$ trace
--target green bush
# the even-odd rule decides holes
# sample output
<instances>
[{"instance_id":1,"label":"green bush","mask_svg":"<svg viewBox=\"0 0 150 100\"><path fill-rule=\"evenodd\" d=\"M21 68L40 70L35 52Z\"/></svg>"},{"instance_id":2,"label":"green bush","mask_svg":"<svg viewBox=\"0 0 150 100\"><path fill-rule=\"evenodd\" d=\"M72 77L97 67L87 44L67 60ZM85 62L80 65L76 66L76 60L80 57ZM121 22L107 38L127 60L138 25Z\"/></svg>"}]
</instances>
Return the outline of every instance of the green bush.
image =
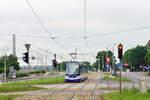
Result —
<instances>
[{"instance_id":1,"label":"green bush","mask_svg":"<svg viewBox=\"0 0 150 100\"><path fill-rule=\"evenodd\" d=\"M28 75L28 73L26 72L18 72L20 73L16 73L16 77L18 78L19 77L27 77Z\"/></svg>"},{"instance_id":2,"label":"green bush","mask_svg":"<svg viewBox=\"0 0 150 100\"><path fill-rule=\"evenodd\" d=\"M120 81L120 78L118 77L112 77L104 76L103 80L107 80L116 81ZM122 81L131 82L131 80L125 77L121 77L121 79Z\"/></svg>"},{"instance_id":3,"label":"green bush","mask_svg":"<svg viewBox=\"0 0 150 100\"><path fill-rule=\"evenodd\" d=\"M28 73L31 74L41 74L42 73L43 74L47 72L44 70L35 70L37 71L32 71Z\"/></svg>"},{"instance_id":4,"label":"green bush","mask_svg":"<svg viewBox=\"0 0 150 100\"><path fill-rule=\"evenodd\" d=\"M16 75L17 79L19 77L27 77L28 76L28 72L20 72L16 73ZM42 73L43 74L47 72L44 70L35 70L37 71L33 71L29 72L30 76L32 74L41 74Z\"/></svg>"}]
</instances>

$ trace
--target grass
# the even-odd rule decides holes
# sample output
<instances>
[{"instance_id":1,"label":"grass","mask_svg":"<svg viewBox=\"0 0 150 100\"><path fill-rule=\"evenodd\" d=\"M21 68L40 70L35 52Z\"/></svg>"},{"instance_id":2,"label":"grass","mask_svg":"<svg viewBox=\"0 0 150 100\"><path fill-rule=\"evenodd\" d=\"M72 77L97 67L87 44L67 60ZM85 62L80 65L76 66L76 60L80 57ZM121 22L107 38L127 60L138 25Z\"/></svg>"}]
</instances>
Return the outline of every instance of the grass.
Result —
<instances>
[{"instance_id":1,"label":"grass","mask_svg":"<svg viewBox=\"0 0 150 100\"><path fill-rule=\"evenodd\" d=\"M50 84L63 83L65 82L65 77L64 76L60 76L56 78L54 77L41 79L39 80L33 80L29 81L29 84L32 85L45 84ZM23 81L19 81L21 82L8 83L3 86L8 85L6 86L13 85L11 86L18 85L27 85L27 82Z\"/></svg>"},{"instance_id":2,"label":"grass","mask_svg":"<svg viewBox=\"0 0 150 100\"><path fill-rule=\"evenodd\" d=\"M105 80L118 81L120 81L120 78L118 77L110 77L106 76L102 79ZM131 82L131 80L125 77L122 77L121 79L122 81Z\"/></svg>"},{"instance_id":3,"label":"grass","mask_svg":"<svg viewBox=\"0 0 150 100\"><path fill-rule=\"evenodd\" d=\"M0 87L0 92L11 92L26 91L33 90L37 90L46 89L44 88L32 86L31 85L46 84L53 84L60 83L64 83L65 77L64 76L60 76L56 78L55 77L51 78L47 78L38 80L33 80L29 81L29 86L27 82L23 81L16 82L12 83L8 83L1 86Z\"/></svg>"},{"instance_id":4,"label":"grass","mask_svg":"<svg viewBox=\"0 0 150 100\"><path fill-rule=\"evenodd\" d=\"M22 95L14 94L12 95L0 95L0 100L13 100L17 97L24 96Z\"/></svg>"},{"instance_id":5,"label":"grass","mask_svg":"<svg viewBox=\"0 0 150 100\"><path fill-rule=\"evenodd\" d=\"M49 75L56 75L60 73L57 72L53 72L49 73Z\"/></svg>"},{"instance_id":6,"label":"grass","mask_svg":"<svg viewBox=\"0 0 150 100\"><path fill-rule=\"evenodd\" d=\"M150 91L149 89L147 93L139 93L141 92L137 89L131 89L129 90L125 89L123 90L121 96L119 92L107 93L102 95L103 99L104 100L150 100Z\"/></svg>"},{"instance_id":7,"label":"grass","mask_svg":"<svg viewBox=\"0 0 150 100\"><path fill-rule=\"evenodd\" d=\"M14 85L16 86L11 86L3 85L5 86L0 86L0 93L13 92L27 91L33 90L37 90L46 89L44 88L32 86L26 86L28 85L24 86L20 86ZM1 99L0 98L0 100L1 100Z\"/></svg>"}]
</instances>

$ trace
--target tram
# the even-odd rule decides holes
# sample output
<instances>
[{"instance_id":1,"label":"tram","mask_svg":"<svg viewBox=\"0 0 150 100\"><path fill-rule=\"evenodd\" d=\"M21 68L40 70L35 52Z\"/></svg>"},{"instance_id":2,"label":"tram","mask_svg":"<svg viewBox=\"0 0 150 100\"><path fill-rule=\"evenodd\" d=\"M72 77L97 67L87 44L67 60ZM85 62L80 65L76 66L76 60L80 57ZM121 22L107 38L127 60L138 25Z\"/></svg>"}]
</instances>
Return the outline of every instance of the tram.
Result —
<instances>
[{"instance_id":1,"label":"tram","mask_svg":"<svg viewBox=\"0 0 150 100\"><path fill-rule=\"evenodd\" d=\"M88 79L88 71L87 67L83 64L79 62L67 62L66 65L66 71L65 78L65 82L80 82L85 80Z\"/></svg>"}]
</instances>

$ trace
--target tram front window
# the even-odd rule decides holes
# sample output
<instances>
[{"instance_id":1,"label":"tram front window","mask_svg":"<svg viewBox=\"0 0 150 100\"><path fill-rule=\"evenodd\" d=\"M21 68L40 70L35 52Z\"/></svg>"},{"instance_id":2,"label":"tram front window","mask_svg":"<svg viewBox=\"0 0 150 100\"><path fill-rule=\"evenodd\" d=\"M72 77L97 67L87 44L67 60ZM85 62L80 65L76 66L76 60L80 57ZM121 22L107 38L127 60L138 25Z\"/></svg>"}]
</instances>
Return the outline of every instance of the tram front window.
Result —
<instances>
[{"instance_id":1,"label":"tram front window","mask_svg":"<svg viewBox=\"0 0 150 100\"><path fill-rule=\"evenodd\" d=\"M66 70L66 74L70 74L68 75L73 74L79 74L79 63L67 63Z\"/></svg>"}]
</instances>

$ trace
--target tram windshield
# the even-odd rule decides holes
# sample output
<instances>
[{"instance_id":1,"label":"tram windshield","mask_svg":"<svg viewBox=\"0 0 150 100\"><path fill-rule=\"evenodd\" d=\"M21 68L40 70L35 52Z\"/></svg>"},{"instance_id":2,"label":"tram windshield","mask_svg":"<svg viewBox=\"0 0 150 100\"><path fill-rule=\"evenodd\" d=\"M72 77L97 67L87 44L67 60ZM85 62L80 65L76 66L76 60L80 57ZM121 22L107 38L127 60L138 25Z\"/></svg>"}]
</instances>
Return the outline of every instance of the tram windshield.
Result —
<instances>
[{"instance_id":1,"label":"tram windshield","mask_svg":"<svg viewBox=\"0 0 150 100\"><path fill-rule=\"evenodd\" d=\"M66 68L66 74L79 74L79 63L67 63Z\"/></svg>"}]
</instances>

